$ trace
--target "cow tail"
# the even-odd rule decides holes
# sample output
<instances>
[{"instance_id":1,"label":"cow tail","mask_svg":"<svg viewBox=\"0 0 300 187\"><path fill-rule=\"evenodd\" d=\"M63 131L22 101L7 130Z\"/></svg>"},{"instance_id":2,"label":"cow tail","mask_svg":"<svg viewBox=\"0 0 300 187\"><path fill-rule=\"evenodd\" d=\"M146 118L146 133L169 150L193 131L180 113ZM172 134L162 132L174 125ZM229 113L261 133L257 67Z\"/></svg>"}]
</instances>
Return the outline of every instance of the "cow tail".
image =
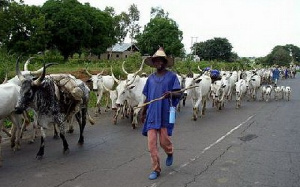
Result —
<instances>
[{"instance_id":1,"label":"cow tail","mask_svg":"<svg viewBox=\"0 0 300 187\"><path fill-rule=\"evenodd\" d=\"M94 125L95 123L94 119L87 113L88 119L91 125Z\"/></svg>"}]
</instances>

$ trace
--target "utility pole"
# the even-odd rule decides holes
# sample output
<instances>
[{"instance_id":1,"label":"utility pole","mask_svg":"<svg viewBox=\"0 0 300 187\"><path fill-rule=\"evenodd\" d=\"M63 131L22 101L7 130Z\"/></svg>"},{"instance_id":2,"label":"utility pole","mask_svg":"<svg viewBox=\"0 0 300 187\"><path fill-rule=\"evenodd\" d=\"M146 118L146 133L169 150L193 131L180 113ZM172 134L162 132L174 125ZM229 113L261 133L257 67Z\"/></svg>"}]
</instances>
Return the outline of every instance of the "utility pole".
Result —
<instances>
[{"instance_id":1,"label":"utility pole","mask_svg":"<svg viewBox=\"0 0 300 187\"><path fill-rule=\"evenodd\" d=\"M197 43L197 41L198 37L191 37L191 49L192 51L193 44L196 43ZM196 50L195 48L194 55L196 55ZM195 42L194 40L195 38Z\"/></svg>"}]
</instances>

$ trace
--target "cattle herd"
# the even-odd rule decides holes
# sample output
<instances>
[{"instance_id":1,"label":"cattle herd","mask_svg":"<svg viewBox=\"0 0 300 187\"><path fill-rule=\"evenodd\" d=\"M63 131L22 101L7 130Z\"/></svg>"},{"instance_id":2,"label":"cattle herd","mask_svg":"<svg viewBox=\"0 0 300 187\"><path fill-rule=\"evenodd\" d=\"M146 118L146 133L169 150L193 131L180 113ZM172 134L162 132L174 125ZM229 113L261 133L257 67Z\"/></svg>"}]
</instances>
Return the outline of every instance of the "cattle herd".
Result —
<instances>
[{"instance_id":1,"label":"cattle herd","mask_svg":"<svg viewBox=\"0 0 300 187\"><path fill-rule=\"evenodd\" d=\"M37 131L40 131L41 137L41 144L36 156L39 159L43 158L45 147L45 139L46 135L45 130L51 122L54 126L54 134L60 137L63 143L63 152L68 154L69 148L65 135L66 129L66 123L70 122L68 131L73 132L72 120L74 116L79 125L80 135L78 142L81 146L84 142L84 138L83 134L87 118L91 124L95 123L88 112L88 107L90 90L86 83L69 74L52 74L46 75L46 68L54 64L46 64L37 71L32 71L28 70L28 64L32 58L29 58L24 65L24 70L20 71L18 59L16 63L16 76L11 79L4 81L0 86L0 92L2 96L0 100L0 167L2 164L1 131L5 132L10 136L11 148L15 151L20 149L20 139L25 128L31 123L33 125L32 140L33 142L37 135ZM267 102L271 100L284 100L289 101L291 96L291 87L287 85L278 85L277 80L272 79L273 68L267 68L255 70L239 71L219 71L219 77L212 77L212 69L207 68L203 70L198 67L199 72L186 75L177 73L183 92L181 101L177 107L178 112L187 99L191 100L192 108L192 119L196 121L199 116L205 115L206 104L208 100L212 100L212 105L218 110L222 110L227 102L235 100L237 109L241 107L243 100L261 100ZM86 70L92 82L92 91L96 92L97 97L96 110L97 115L101 114L101 108L100 104L103 96L107 96L107 101L111 100L111 103L106 102L105 111L110 107L114 110L113 119L115 125L120 114L122 118L130 116L132 128L136 128L139 123L139 112L144 102L145 98L142 92L148 76L142 73L144 62L143 60L138 71L129 74L125 69L125 61L122 65L122 70L128 77L124 80L116 78L111 67L111 75L103 75L103 72L93 75ZM9 133L3 126L5 118L11 119L12 127ZM291 73L283 75L279 78L295 78L295 71L290 71ZM32 111L33 115L33 121L29 120L28 111Z\"/></svg>"}]
</instances>

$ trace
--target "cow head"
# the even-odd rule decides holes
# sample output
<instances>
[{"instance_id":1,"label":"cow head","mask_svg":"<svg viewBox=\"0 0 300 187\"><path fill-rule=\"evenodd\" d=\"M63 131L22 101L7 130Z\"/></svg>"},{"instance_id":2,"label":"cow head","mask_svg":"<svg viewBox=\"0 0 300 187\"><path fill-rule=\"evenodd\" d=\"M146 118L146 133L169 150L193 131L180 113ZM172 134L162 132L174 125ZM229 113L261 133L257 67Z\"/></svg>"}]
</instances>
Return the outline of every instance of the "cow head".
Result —
<instances>
[{"instance_id":1,"label":"cow head","mask_svg":"<svg viewBox=\"0 0 300 187\"><path fill-rule=\"evenodd\" d=\"M92 81L93 89L93 91L97 91L98 89L98 84L99 86L98 82L101 81L103 72L105 71L103 69L102 72L99 73L95 75L91 74L86 68L85 70L86 72L90 77L89 81Z\"/></svg>"},{"instance_id":2,"label":"cow head","mask_svg":"<svg viewBox=\"0 0 300 187\"><path fill-rule=\"evenodd\" d=\"M37 79L35 80L31 77L27 77L25 78L21 73L19 69L19 58L17 59L16 68L16 73L18 77L21 82L20 97L16 107L16 113L20 114L27 108L29 104L33 101L35 92L37 87L40 87L45 77L45 73L46 67L44 63L43 74Z\"/></svg>"}]
</instances>

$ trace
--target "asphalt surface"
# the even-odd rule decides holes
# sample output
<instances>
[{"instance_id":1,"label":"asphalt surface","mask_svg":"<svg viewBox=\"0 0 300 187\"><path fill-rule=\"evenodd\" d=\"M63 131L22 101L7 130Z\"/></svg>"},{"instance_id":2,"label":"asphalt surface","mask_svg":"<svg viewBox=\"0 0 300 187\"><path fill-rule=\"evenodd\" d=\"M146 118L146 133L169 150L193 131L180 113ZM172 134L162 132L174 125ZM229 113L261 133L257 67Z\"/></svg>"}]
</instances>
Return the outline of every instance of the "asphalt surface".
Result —
<instances>
[{"instance_id":1,"label":"asphalt surface","mask_svg":"<svg viewBox=\"0 0 300 187\"><path fill-rule=\"evenodd\" d=\"M85 143L81 148L76 144L79 137L77 126L74 133L66 135L71 150L68 155L62 155L62 141L52 139L52 131L50 127L46 141L45 155L42 160L35 160L39 145L39 139L33 144L27 144L27 138L32 131L29 127L21 145L21 150L14 152L10 149L9 140L5 138L2 143L3 151L3 165L0 169L0 187L119 187L154 187L158 186L165 187L221 187L260 186L285 187L300 186L300 125L299 121L300 91L300 79L298 74L295 79L280 80L279 85L292 87L291 101L282 100L276 101L272 98L269 102L261 101L243 101L240 109L235 109L234 101L227 102L224 109L219 111L208 103L206 115L196 121L192 120L192 110L190 102L177 114L176 124L172 138L175 148L173 165L169 167L164 165L166 156L160 148L162 170L161 175L157 180L149 180L148 176L151 171L150 155L147 149L147 139L141 135L141 126L134 130L132 129L128 119L119 119L117 125L112 124L112 111L105 113L93 118L97 121L93 127L89 123L85 130ZM89 111L93 115L93 108Z\"/></svg>"}]
</instances>

